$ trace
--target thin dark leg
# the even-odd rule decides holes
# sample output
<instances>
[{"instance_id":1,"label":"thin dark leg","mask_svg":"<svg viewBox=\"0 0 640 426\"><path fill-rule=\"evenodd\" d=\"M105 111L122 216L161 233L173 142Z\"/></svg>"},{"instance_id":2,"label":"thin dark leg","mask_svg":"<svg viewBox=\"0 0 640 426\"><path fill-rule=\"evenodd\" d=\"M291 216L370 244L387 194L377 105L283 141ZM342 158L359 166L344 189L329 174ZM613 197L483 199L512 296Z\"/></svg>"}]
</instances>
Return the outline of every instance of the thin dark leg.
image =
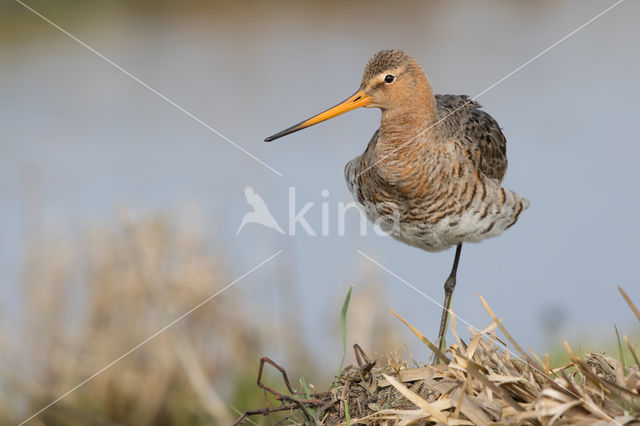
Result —
<instances>
[{"instance_id":1,"label":"thin dark leg","mask_svg":"<svg viewBox=\"0 0 640 426\"><path fill-rule=\"evenodd\" d=\"M445 296L442 315L438 337L438 346L440 351L444 351L446 329L448 320L449 310L451 306L452 297L456 282L456 275L461 252L462 242L457 245L454 261L451 272L444 285Z\"/></svg>"}]
</instances>

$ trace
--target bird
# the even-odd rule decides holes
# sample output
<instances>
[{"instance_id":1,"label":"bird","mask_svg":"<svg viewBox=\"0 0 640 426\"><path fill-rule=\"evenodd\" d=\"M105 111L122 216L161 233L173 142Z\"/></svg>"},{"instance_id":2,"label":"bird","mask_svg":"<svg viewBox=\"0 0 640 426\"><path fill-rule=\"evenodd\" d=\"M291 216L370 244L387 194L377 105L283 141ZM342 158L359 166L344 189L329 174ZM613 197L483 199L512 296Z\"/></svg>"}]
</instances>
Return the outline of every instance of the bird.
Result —
<instances>
[{"instance_id":1,"label":"bird","mask_svg":"<svg viewBox=\"0 0 640 426\"><path fill-rule=\"evenodd\" d=\"M389 232L392 237L402 242L429 252L436 252L456 247L451 271L444 284L444 300L437 341L439 351L444 352L446 330L463 243L474 243L497 236L517 222L521 213L529 207L529 201L501 185L507 169L506 138L496 120L473 99L465 95L435 95L429 80L417 60L402 50L380 50L367 62L358 91L343 102L291 127L266 138L267 143L360 107L381 109L381 124L370 140L363 154L348 162L345 167L345 177L349 190L368 218Z\"/></svg>"},{"instance_id":2,"label":"bird","mask_svg":"<svg viewBox=\"0 0 640 426\"><path fill-rule=\"evenodd\" d=\"M283 235L284 232L270 212L262 198L255 192L251 186L246 186L244 192L247 203L253 208L253 211L245 214L241 220L241 223L236 233L236 237L247 223L255 223L260 224L269 228L274 229Z\"/></svg>"}]
</instances>

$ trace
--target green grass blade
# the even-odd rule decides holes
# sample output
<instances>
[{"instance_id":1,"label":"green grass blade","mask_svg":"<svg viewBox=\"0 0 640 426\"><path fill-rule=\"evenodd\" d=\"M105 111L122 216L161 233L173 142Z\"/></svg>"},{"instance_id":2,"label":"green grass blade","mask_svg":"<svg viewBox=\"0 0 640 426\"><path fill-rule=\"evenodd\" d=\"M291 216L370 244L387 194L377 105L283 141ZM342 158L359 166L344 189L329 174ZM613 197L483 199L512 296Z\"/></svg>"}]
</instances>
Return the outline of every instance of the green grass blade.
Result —
<instances>
[{"instance_id":1,"label":"green grass blade","mask_svg":"<svg viewBox=\"0 0 640 426\"><path fill-rule=\"evenodd\" d=\"M341 312L340 321L342 348L343 352L337 376L339 377L342 371L344 362L346 355L347 332L346 325L346 317L347 313L353 286L350 286L344 301Z\"/></svg>"},{"instance_id":2,"label":"green grass blade","mask_svg":"<svg viewBox=\"0 0 640 426\"><path fill-rule=\"evenodd\" d=\"M616 325L614 323L614 327L616 334L617 342L619 353L620 359L622 366L623 375L625 374L626 370L625 362L624 358L623 349L619 333Z\"/></svg>"},{"instance_id":3,"label":"green grass blade","mask_svg":"<svg viewBox=\"0 0 640 426\"><path fill-rule=\"evenodd\" d=\"M305 377L301 377L299 380L300 383L305 393L305 398L310 399L311 397L311 391L304 378Z\"/></svg>"},{"instance_id":4,"label":"green grass blade","mask_svg":"<svg viewBox=\"0 0 640 426\"><path fill-rule=\"evenodd\" d=\"M299 381L303 389L305 394L305 398L310 399L312 398L312 395L311 390L303 376L299 380ZM316 411L316 410L310 407L307 407L307 409L311 415L315 417ZM307 424L306 420L305 419L305 424Z\"/></svg>"},{"instance_id":5,"label":"green grass blade","mask_svg":"<svg viewBox=\"0 0 640 426\"><path fill-rule=\"evenodd\" d=\"M348 405L348 403L345 399L344 404L345 402L345 418L346 426L350 426L350 417Z\"/></svg>"}]
</instances>

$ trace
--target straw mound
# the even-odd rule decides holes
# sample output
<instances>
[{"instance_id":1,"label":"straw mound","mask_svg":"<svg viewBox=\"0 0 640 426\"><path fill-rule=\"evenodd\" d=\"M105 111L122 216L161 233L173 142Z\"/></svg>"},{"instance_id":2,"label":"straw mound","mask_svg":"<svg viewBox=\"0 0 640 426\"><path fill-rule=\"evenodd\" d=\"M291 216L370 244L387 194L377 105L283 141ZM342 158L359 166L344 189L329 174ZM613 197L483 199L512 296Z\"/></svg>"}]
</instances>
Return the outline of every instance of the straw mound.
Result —
<instances>
[{"instance_id":1,"label":"straw mound","mask_svg":"<svg viewBox=\"0 0 640 426\"><path fill-rule=\"evenodd\" d=\"M439 364L408 368L406 363L391 358L386 368L376 368L375 362L370 362L358 345L353 345L358 365L346 367L330 391L318 394L300 394L291 388L285 370L268 360L280 371L289 390L289 394L280 394L261 384L262 360L257 384L283 404L279 407L248 411L235 424L240 423L249 415L288 411L290 415L283 420L295 424L348 425L423 425L430 424L471 425L508 424L579 425L640 424L640 363L633 347L625 335L623 339L636 365L624 367L624 363L604 354L590 353L579 359L565 342L571 362L562 368L550 369L548 357L543 361L531 351L533 358L521 348L481 298L482 302L493 320L492 324L484 330L472 330L468 345L456 333L456 316L452 313L451 329L456 340L444 354L416 329L396 314L433 352ZM516 352L512 354L507 345L495 335L496 327L502 332ZM620 288L621 293L640 321L640 312Z\"/></svg>"},{"instance_id":2,"label":"straw mound","mask_svg":"<svg viewBox=\"0 0 640 426\"><path fill-rule=\"evenodd\" d=\"M495 337L484 340L480 334L475 334L468 345L458 343L450 346L450 352L453 358L449 363L410 369L402 368L395 372L379 370L368 374L361 374L367 365L360 367L348 366L340 378L339 386L327 393L314 396L332 405L315 419L326 425L346 424L346 406L349 413L350 425L417 424L443 423L452 425L523 424L628 424L640 421L640 372L637 366L623 372L621 363L603 354L589 354L582 360L575 360L564 368L546 372L530 360L520 361L495 345Z\"/></svg>"}]
</instances>

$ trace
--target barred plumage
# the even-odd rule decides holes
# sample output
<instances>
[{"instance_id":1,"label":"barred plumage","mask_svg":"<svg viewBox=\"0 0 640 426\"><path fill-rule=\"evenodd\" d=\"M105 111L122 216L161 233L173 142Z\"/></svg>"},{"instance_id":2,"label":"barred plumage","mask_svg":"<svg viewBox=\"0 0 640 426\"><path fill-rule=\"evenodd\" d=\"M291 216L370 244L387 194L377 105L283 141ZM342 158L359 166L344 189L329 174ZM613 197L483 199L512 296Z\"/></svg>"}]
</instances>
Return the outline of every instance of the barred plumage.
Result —
<instances>
[{"instance_id":1,"label":"barred plumage","mask_svg":"<svg viewBox=\"0 0 640 426\"><path fill-rule=\"evenodd\" d=\"M500 186L506 163L503 169L494 167L488 169L490 174L502 170L499 178L493 178L482 171L476 164L492 164L479 162L458 139L450 139L426 141L418 137L411 143L424 148L405 152L403 157L391 155L376 156L376 148L379 142L379 132L376 132L364 154L349 162L345 168L345 175L350 191L363 208L369 219L389 232L396 239L428 251L440 251L463 242L476 242L499 235L515 223L521 211L529 207L529 202L514 192ZM391 176L383 170L388 168L401 168L402 172Z\"/></svg>"},{"instance_id":2,"label":"barred plumage","mask_svg":"<svg viewBox=\"0 0 640 426\"><path fill-rule=\"evenodd\" d=\"M396 50L383 50L374 55L366 66L359 90L351 97L335 107L265 139L270 141L362 106L379 108L382 112L380 128L375 132L363 154L346 164L345 175L350 192L362 206L369 219L386 230L396 239L428 251L438 251L457 246L453 267L445 285L445 300L438 338L441 351L444 343L444 335L461 249L463 242L476 242L497 236L517 222L522 211L529 207L529 201L501 185L507 168L506 140L497 122L474 101L465 96L433 94L430 83L416 60L406 53Z\"/></svg>"},{"instance_id":3,"label":"barred plumage","mask_svg":"<svg viewBox=\"0 0 640 426\"><path fill-rule=\"evenodd\" d=\"M405 60L411 64L404 69L417 70L413 77L424 84L419 85L423 102L406 102L399 106L400 113L383 109L381 128L375 132L363 154L346 164L345 177L351 193L362 206L369 219L385 228L396 239L428 251L440 251L463 242L476 242L499 235L516 222L521 211L529 207L529 201L502 187L501 182L507 169L506 140L497 122L474 101L465 96L449 95L433 95L428 80L415 60L406 54L396 51L382 51L371 59L364 73L361 88L366 88L373 75L389 72L381 66L397 67ZM403 117L399 127L397 118L399 114ZM407 116L420 120L406 120ZM416 98L413 92L409 98Z\"/></svg>"}]
</instances>

